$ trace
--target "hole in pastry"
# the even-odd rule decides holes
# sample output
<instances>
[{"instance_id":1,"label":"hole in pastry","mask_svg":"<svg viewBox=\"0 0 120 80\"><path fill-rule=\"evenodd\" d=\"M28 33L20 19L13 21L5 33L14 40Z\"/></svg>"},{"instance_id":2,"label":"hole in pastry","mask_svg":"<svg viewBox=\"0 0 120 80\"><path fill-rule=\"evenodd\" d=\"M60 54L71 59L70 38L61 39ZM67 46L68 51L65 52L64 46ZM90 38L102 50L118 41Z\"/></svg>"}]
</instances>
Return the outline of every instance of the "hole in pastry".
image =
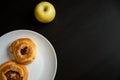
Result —
<instances>
[{"instance_id":1,"label":"hole in pastry","mask_svg":"<svg viewBox=\"0 0 120 80\"><path fill-rule=\"evenodd\" d=\"M11 71L6 72L5 75L7 79L8 80L22 80L22 76L21 78L20 75L18 72L10 70Z\"/></svg>"},{"instance_id":2,"label":"hole in pastry","mask_svg":"<svg viewBox=\"0 0 120 80\"><path fill-rule=\"evenodd\" d=\"M27 54L28 50L27 52L28 47L25 47L21 49L21 54L23 55Z\"/></svg>"}]
</instances>

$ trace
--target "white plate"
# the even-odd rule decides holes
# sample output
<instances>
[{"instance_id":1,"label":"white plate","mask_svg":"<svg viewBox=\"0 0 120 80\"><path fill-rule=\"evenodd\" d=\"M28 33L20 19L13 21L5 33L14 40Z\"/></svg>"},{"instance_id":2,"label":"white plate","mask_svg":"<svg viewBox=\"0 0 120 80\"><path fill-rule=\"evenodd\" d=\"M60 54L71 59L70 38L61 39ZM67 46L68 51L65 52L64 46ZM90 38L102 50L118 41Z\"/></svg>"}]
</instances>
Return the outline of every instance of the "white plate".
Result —
<instances>
[{"instance_id":1,"label":"white plate","mask_svg":"<svg viewBox=\"0 0 120 80\"><path fill-rule=\"evenodd\" d=\"M30 30L17 30L9 32L4 35L0 37L0 64L4 63L4 62L12 59L9 54L8 48L13 41L19 38L26 37L30 38L36 43L37 47L37 55L35 60L30 64L26 65L29 71L29 75L28 80L54 80L54 78L56 73L57 67L57 59L55 51L52 45L51 44L45 37L38 33Z\"/></svg>"}]
</instances>

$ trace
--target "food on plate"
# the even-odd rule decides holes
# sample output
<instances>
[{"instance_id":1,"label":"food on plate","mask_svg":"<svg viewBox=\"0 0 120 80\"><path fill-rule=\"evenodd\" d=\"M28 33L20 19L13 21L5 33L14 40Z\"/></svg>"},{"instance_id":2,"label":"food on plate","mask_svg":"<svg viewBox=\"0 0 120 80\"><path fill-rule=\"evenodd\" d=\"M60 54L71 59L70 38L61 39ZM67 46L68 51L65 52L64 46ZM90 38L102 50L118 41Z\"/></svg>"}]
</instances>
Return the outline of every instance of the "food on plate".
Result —
<instances>
[{"instance_id":1,"label":"food on plate","mask_svg":"<svg viewBox=\"0 0 120 80\"><path fill-rule=\"evenodd\" d=\"M36 19L40 22L44 23L48 23L52 21L53 21L54 17L55 19L56 12L55 8L51 3L46 1L41 1L43 2L38 3L35 8L34 12Z\"/></svg>"},{"instance_id":2,"label":"food on plate","mask_svg":"<svg viewBox=\"0 0 120 80\"><path fill-rule=\"evenodd\" d=\"M0 67L0 80L28 80L28 71L26 66L21 64L19 64L12 60L8 61L7 61L3 63Z\"/></svg>"},{"instance_id":3,"label":"food on plate","mask_svg":"<svg viewBox=\"0 0 120 80\"><path fill-rule=\"evenodd\" d=\"M9 48L9 51L10 53L16 61L17 62L21 64L28 64L34 61L34 60L36 56L36 45L34 41L32 39L28 38L20 38L12 42Z\"/></svg>"}]
</instances>

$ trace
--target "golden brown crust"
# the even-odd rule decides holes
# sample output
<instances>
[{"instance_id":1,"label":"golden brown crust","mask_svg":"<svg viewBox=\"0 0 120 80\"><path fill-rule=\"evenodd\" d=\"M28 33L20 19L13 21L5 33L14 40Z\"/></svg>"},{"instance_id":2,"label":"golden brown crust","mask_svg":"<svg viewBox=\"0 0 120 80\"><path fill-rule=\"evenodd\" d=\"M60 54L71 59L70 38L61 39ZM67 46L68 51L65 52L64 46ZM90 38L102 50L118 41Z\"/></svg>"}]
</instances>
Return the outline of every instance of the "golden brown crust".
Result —
<instances>
[{"instance_id":1,"label":"golden brown crust","mask_svg":"<svg viewBox=\"0 0 120 80\"><path fill-rule=\"evenodd\" d=\"M19 64L18 65L15 61L11 60L9 61L7 61L0 66L0 80L28 80L28 71L25 65Z\"/></svg>"},{"instance_id":2,"label":"golden brown crust","mask_svg":"<svg viewBox=\"0 0 120 80\"><path fill-rule=\"evenodd\" d=\"M29 38L20 38L16 40L10 45L10 49L9 50L11 55L12 53L12 55L18 63L25 64L29 64L30 63L35 59L36 55L36 46L34 42Z\"/></svg>"}]
</instances>

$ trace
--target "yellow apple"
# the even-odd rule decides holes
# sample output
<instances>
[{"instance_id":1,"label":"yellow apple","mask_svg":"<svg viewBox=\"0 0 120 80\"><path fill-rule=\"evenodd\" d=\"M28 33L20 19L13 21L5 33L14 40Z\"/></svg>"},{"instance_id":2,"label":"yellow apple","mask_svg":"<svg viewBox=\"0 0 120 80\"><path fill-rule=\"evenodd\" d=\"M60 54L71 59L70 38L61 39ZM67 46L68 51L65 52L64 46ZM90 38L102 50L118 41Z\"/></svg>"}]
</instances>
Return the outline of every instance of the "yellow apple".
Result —
<instances>
[{"instance_id":1,"label":"yellow apple","mask_svg":"<svg viewBox=\"0 0 120 80\"><path fill-rule=\"evenodd\" d=\"M34 13L36 18L39 22L45 23L49 23L49 22L53 21L54 17L55 19L56 12L55 8L51 3L46 1L43 1L41 2L36 5Z\"/></svg>"}]
</instances>

